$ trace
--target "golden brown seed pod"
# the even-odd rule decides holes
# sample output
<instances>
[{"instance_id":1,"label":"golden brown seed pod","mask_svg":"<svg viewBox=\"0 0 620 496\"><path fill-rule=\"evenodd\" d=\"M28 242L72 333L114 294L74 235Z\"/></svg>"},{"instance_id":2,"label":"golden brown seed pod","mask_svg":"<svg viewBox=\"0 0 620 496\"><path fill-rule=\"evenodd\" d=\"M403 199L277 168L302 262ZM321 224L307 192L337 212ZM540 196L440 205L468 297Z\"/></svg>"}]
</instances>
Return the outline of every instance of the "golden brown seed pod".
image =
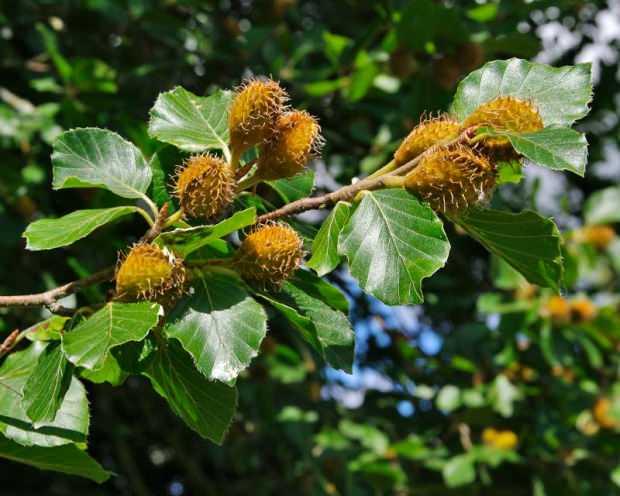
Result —
<instances>
[{"instance_id":1,"label":"golden brown seed pod","mask_svg":"<svg viewBox=\"0 0 620 496\"><path fill-rule=\"evenodd\" d=\"M592 411L593 417L600 427L611 429L615 429L620 427L620 423L612 413L612 402L608 398L602 397L595 402Z\"/></svg>"},{"instance_id":2,"label":"golden brown seed pod","mask_svg":"<svg viewBox=\"0 0 620 496\"><path fill-rule=\"evenodd\" d=\"M216 216L234 200L236 184L235 174L231 166L218 157L207 154L190 156L178 171L175 186L175 194L179 199L183 212L190 217L208 220Z\"/></svg>"},{"instance_id":3,"label":"golden brown seed pod","mask_svg":"<svg viewBox=\"0 0 620 496\"><path fill-rule=\"evenodd\" d=\"M494 167L485 156L479 154L468 147L461 146L441 147L425 155L417 166L405 179L404 185L406 189L428 202L434 210L444 213L455 213L459 212L484 201L490 196L495 185L496 172Z\"/></svg>"},{"instance_id":4,"label":"golden brown seed pod","mask_svg":"<svg viewBox=\"0 0 620 496\"><path fill-rule=\"evenodd\" d=\"M592 320L596 317L598 310L595 304L589 299L584 297L580 297L575 299L570 302L570 309L572 320L573 322L582 323L587 322Z\"/></svg>"},{"instance_id":5,"label":"golden brown seed pod","mask_svg":"<svg viewBox=\"0 0 620 496\"><path fill-rule=\"evenodd\" d=\"M303 171L308 161L319 153L323 142L320 132L320 127L315 117L304 111L293 110L282 114L278 117L272 136L260 148L260 156L257 164L259 177L268 180L291 177Z\"/></svg>"},{"instance_id":6,"label":"golden brown seed pod","mask_svg":"<svg viewBox=\"0 0 620 496\"><path fill-rule=\"evenodd\" d=\"M512 450L516 448L518 444L518 437L514 432L509 430L501 431L496 430L493 428L485 428L482 434L482 440L485 445L504 450Z\"/></svg>"},{"instance_id":7,"label":"golden brown seed pod","mask_svg":"<svg viewBox=\"0 0 620 496\"><path fill-rule=\"evenodd\" d=\"M243 240L235 256L235 265L244 279L262 286L271 286L276 287L280 285L292 275L301 263L303 254L303 243L297 232L286 224L273 223L259 226Z\"/></svg>"},{"instance_id":8,"label":"golden brown seed pod","mask_svg":"<svg viewBox=\"0 0 620 496\"><path fill-rule=\"evenodd\" d=\"M569 322L571 317L571 306L569 301L563 297L558 295L552 295L547 301L541 310L543 316L549 317L555 324L565 324Z\"/></svg>"},{"instance_id":9,"label":"golden brown seed pod","mask_svg":"<svg viewBox=\"0 0 620 496\"><path fill-rule=\"evenodd\" d=\"M116 297L121 300L131 301L138 300L156 301L162 304L166 304L175 300L183 294L186 274L182 260L176 257L171 253L152 244L135 244L127 255L119 259L116 272Z\"/></svg>"},{"instance_id":10,"label":"golden brown seed pod","mask_svg":"<svg viewBox=\"0 0 620 496\"><path fill-rule=\"evenodd\" d=\"M544 126L542 119L537 109L531 102L510 96L501 96L483 104L476 109L463 123L463 128L467 128L473 126L486 126L492 128L497 131L504 131L524 133L541 130ZM508 139L504 137L493 137L484 139L484 145L489 148L498 147L510 147L510 143Z\"/></svg>"},{"instance_id":11,"label":"golden brown seed pod","mask_svg":"<svg viewBox=\"0 0 620 496\"><path fill-rule=\"evenodd\" d=\"M436 117L423 120L416 126L402 142L394 155L395 166L399 166L411 160L435 144L442 144L457 137L460 129L460 124L448 115L443 115Z\"/></svg>"},{"instance_id":12,"label":"golden brown seed pod","mask_svg":"<svg viewBox=\"0 0 620 496\"><path fill-rule=\"evenodd\" d=\"M579 229L574 232L572 237L577 243L589 244L598 249L604 249L608 247L611 242L615 239L616 235L615 231L611 226L605 225L595 225L591 226L586 226Z\"/></svg>"},{"instance_id":13,"label":"golden brown seed pod","mask_svg":"<svg viewBox=\"0 0 620 496\"><path fill-rule=\"evenodd\" d=\"M236 92L230 107L229 118L230 144L235 160L245 151L251 147L262 143L271 133L275 121L279 114L283 112L288 96L285 90L275 81L265 78L247 79Z\"/></svg>"}]
</instances>

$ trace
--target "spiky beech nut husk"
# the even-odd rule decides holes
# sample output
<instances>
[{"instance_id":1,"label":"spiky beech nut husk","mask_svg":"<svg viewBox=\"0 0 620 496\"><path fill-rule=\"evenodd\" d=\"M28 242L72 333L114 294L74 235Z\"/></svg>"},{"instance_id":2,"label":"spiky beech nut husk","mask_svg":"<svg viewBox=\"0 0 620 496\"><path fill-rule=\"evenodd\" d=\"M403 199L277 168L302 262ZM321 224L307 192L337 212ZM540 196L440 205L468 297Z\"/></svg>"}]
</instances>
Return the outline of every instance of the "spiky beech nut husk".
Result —
<instances>
[{"instance_id":1,"label":"spiky beech nut husk","mask_svg":"<svg viewBox=\"0 0 620 496\"><path fill-rule=\"evenodd\" d=\"M439 147L425 155L417 166L405 179L404 185L406 189L428 202L433 210L445 213L457 213L486 200L490 195L495 185L496 171L492 163L483 155L479 154L467 146L459 145L448 147Z\"/></svg>"},{"instance_id":2,"label":"spiky beech nut husk","mask_svg":"<svg viewBox=\"0 0 620 496\"><path fill-rule=\"evenodd\" d=\"M192 155L178 170L175 186L175 191L184 213L190 217L208 220L216 216L234 200L236 184L235 174L233 168L220 158L209 154Z\"/></svg>"},{"instance_id":3,"label":"spiky beech nut husk","mask_svg":"<svg viewBox=\"0 0 620 496\"><path fill-rule=\"evenodd\" d=\"M474 126L486 126L498 131L525 133L541 130L544 126L542 119L535 105L529 101L509 96L501 96L482 104L463 121L463 128ZM507 147L512 148L508 139L504 137L488 137L483 142L484 146L489 148L500 147Z\"/></svg>"},{"instance_id":4,"label":"spiky beech nut husk","mask_svg":"<svg viewBox=\"0 0 620 496\"><path fill-rule=\"evenodd\" d=\"M259 177L268 180L291 177L303 171L306 165L311 158L318 155L323 144L323 140L320 133L321 129L315 117L304 111L293 110L282 113L277 119L271 136L260 148L260 153L257 165Z\"/></svg>"},{"instance_id":5,"label":"spiky beech nut husk","mask_svg":"<svg viewBox=\"0 0 620 496\"><path fill-rule=\"evenodd\" d=\"M246 281L266 287L278 287L294 273L301 263L303 255L303 243L297 232L286 224L278 223L270 223L258 227L243 240L235 256L235 265L241 275Z\"/></svg>"},{"instance_id":6,"label":"spiky beech nut husk","mask_svg":"<svg viewBox=\"0 0 620 496\"><path fill-rule=\"evenodd\" d=\"M238 157L250 147L260 144L271 134L275 120L283 112L288 96L285 90L275 81L265 78L247 79L237 90L230 106L229 117L230 144L234 155Z\"/></svg>"},{"instance_id":7,"label":"spiky beech nut husk","mask_svg":"<svg viewBox=\"0 0 620 496\"><path fill-rule=\"evenodd\" d=\"M186 278L186 272L182 260L176 257L170 252L166 248L162 249L152 244L135 244L127 255L119 258L116 271L116 298L125 301L145 300L154 301L164 304L171 303L183 294Z\"/></svg>"},{"instance_id":8,"label":"spiky beech nut husk","mask_svg":"<svg viewBox=\"0 0 620 496\"><path fill-rule=\"evenodd\" d=\"M395 166L399 166L411 160L432 146L438 144L454 139L458 136L460 128L460 124L448 115L440 115L440 116L422 120L409 134L402 142L394 155Z\"/></svg>"}]
</instances>

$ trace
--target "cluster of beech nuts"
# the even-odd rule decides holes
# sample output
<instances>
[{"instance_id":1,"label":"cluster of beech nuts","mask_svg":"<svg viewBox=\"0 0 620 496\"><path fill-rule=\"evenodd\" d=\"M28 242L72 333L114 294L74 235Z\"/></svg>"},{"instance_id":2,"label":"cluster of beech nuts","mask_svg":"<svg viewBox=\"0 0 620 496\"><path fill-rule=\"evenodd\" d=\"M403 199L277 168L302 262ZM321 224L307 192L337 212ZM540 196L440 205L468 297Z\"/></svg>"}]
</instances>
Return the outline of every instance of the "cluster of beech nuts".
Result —
<instances>
[{"instance_id":1,"label":"cluster of beech nuts","mask_svg":"<svg viewBox=\"0 0 620 496\"><path fill-rule=\"evenodd\" d=\"M442 213L455 214L489 199L495 186L498 162L520 159L507 138L502 136L487 136L480 140L454 144L458 137L468 129L489 128L499 132L533 132L543 128L543 121L537 109L531 102L509 96L500 96L480 106L462 122L446 114L424 119L410 133L395 152L394 161L396 166L403 165L427 151L413 170L405 177L404 184L405 188L429 203L434 210Z\"/></svg>"},{"instance_id":2,"label":"cluster of beech nuts","mask_svg":"<svg viewBox=\"0 0 620 496\"><path fill-rule=\"evenodd\" d=\"M223 214L242 190L261 181L291 177L303 171L310 159L318 154L323 142L319 125L315 117L304 111L293 109L287 106L288 94L276 81L256 78L247 80L235 93L229 111L230 161L208 153L189 156L177 170L173 188L184 217L207 222L215 220ZM174 254L154 244L139 243L133 246L127 254L120 257L116 272L116 299L129 301L142 300L156 301L166 306L175 302L185 291L188 276L182 260ZM290 277L299 266L303 257L302 240L295 230L283 223L268 223L257 226L244 238L231 262L231 266L248 282L265 287L277 287ZM241 164L244 153L255 147L258 152L257 158Z\"/></svg>"},{"instance_id":3,"label":"cluster of beech nuts","mask_svg":"<svg viewBox=\"0 0 620 496\"><path fill-rule=\"evenodd\" d=\"M183 217L208 222L218 219L231 205L238 194L262 181L292 177L303 171L310 159L318 154L323 144L320 127L315 117L306 112L288 107L288 93L276 82L262 77L246 80L235 92L228 114L230 149L227 159L207 153L189 156L178 168L173 186ZM519 132L535 131L544 127L540 115L531 102L511 97L499 97L482 105L462 123L447 115L425 119L409 133L395 153L393 164L397 168L421 155L419 162L401 181L400 185L430 204L434 210L444 213L455 213L486 200L495 186L496 162L518 157L505 137L488 136L477 142L455 140L466 130L482 127ZM116 273L116 298L126 300L143 299L171 305L184 292L188 276L182 260L166 249L152 244L137 244L124 256L120 257ZM264 287L278 287L292 275L302 262L302 240L295 230L283 223L268 223L257 226L244 238L229 265L249 283ZM251 150L256 150L255 158L248 157Z\"/></svg>"}]
</instances>

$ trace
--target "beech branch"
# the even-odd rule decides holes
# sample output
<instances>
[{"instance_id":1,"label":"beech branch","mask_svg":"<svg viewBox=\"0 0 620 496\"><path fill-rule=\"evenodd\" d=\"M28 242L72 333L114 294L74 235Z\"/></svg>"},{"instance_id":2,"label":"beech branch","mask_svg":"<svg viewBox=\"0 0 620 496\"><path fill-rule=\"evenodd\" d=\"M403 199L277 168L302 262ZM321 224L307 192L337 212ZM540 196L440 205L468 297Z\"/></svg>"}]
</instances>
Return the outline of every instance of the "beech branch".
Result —
<instances>
[{"instance_id":1,"label":"beech branch","mask_svg":"<svg viewBox=\"0 0 620 496\"><path fill-rule=\"evenodd\" d=\"M4 307L19 306L23 307L34 306L43 306L49 309L52 313L61 314L73 314L74 310L63 307L57 301L67 296L78 292L87 287L112 280L114 273L114 267L108 267L97 272L87 277L73 281L41 293L21 295L4 296L0 296L0 308ZM164 204L159 211L156 221L142 237L140 243L149 243L160 234L168 217L168 204Z\"/></svg>"},{"instance_id":2,"label":"beech branch","mask_svg":"<svg viewBox=\"0 0 620 496\"><path fill-rule=\"evenodd\" d=\"M44 292L24 295L0 296L0 307L21 306L43 306L47 307L53 312L58 310L57 303L58 300L75 293L87 287L107 281L111 280L114 274L114 267L108 267L89 276L78 280L73 281Z\"/></svg>"},{"instance_id":3,"label":"beech branch","mask_svg":"<svg viewBox=\"0 0 620 496\"><path fill-rule=\"evenodd\" d=\"M376 177L371 176L332 192L320 196L314 197L304 198L288 204L276 210L262 215L257 218L257 223L261 223L310 210L324 208L332 205L340 201L347 201L352 199L359 193L363 191L370 191L390 186L392 177L405 175L418 165L419 162L429 153L435 150L435 147L431 147L413 159L388 173ZM443 146L450 146L468 141L472 136L474 128L468 128L461 133L458 137Z\"/></svg>"},{"instance_id":4,"label":"beech branch","mask_svg":"<svg viewBox=\"0 0 620 496\"><path fill-rule=\"evenodd\" d=\"M395 177L404 175L411 171L430 152L436 148L432 147L408 162L393 170L378 176L371 176L332 192L316 197L305 198L288 204L271 212L262 215L257 218L257 223L262 223L282 217L291 215L310 210L328 207L340 201L347 201L353 199L359 192L379 189L393 185ZM114 275L114 267L109 267L87 277L73 281L45 292L33 294L8 296L0 296L0 307L23 306L44 306L54 313L70 313L74 312L61 306L57 301L64 297L78 292L87 287L111 280ZM168 205L164 204L158 214L156 221L139 241L147 244L157 237L166 226L166 221L168 217ZM443 146L450 146L465 142L471 139L474 128L467 128L458 137Z\"/></svg>"}]
</instances>

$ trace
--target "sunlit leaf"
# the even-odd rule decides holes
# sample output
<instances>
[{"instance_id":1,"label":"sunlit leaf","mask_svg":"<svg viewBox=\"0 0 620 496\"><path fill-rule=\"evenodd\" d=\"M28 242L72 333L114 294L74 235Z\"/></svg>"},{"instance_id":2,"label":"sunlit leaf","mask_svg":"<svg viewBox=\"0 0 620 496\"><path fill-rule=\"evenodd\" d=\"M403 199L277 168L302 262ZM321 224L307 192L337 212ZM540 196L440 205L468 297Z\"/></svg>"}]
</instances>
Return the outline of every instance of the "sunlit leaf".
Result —
<instances>
[{"instance_id":1,"label":"sunlit leaf","mask_svg":"<svg viewBox=\"0 0 620 496\"><path fill-rule=\"evenodd\" d=\"M68 359L77 366L95 370L102 367L108 354L113 347L132 341L141 341L158 322L161 312L161 307L157 304L149 302L131 303L110 302L100 310L63 335L62 344L64 352Z\"/></svg>"},{"instance_id":2,"label":"sunlit leaf","mask_svg":"<svg viewBox=\"0 0 620 496\"><path fill-rule=\"evenodd\" d=\"M191 296L182 300L168 317L165 329L167 335L178 340L193 358L197 368L207 379L231 382L246 368L257 354L267 330L265 313L262 307L246 292L242 283L233 275L211 272L193 281L193 292Z\"/></svg>"},{"instance_id":3,"label":"sunlit leaf","mask_svg":"<svg viewBox=\"0 0 620 496\"><path fill-rule=\"evenodd\" d=\"M139 149L134 145L112 131L95 128L77 128L65 132L56 139L53 145L54 151L52 155L54 189L95 187L107 189L119 196L127 198L141 198L151 183L151 170Z\"/></svg>"},{"instance_id":4,"label":"sunlit leaf","mask_svg":"<svg viewBox=\"0 0 620 496\"><path fill-rule=\"evenodd\" d=\"M207 97L197 96L181 87L172 90L159 95L153 107L150 111L149 134L153 137L161 141L172 144L183 150L191 152L199 152L211 149L228 150L228 108L232 99L232 92L219 90Z\"/></svg>"},{"instance_id":5,"label":"sunlit leaf","mask_svg":"<svg viewBox=\"0 0 620 496\"><path fill-rule=\"evenodd\" d=\"M44 219L33 222L27 228L23 235L27 241L26 248L33 251L51 249L69 245L87 236L100 226L137 211L137 207L125 206L112 208L84 210L78 210L57 219Z\"/></svg>"},{"instance_id":6,"label":"sunlit leaf","mask_svg":"<svg viewBox=\"0 0 620 496\"><path fill-rule=\"evenodd\" d=\"M421 284L423 279L431 275L444 265L448 257L450 246L441 221L429 206L420 202L417 198L403 190L395 189L367 192L340 235L338 252L347 257L351 274L356 278L363 289L389 305L419 303L423 301Z\"/></svg>"}]
</instances>

